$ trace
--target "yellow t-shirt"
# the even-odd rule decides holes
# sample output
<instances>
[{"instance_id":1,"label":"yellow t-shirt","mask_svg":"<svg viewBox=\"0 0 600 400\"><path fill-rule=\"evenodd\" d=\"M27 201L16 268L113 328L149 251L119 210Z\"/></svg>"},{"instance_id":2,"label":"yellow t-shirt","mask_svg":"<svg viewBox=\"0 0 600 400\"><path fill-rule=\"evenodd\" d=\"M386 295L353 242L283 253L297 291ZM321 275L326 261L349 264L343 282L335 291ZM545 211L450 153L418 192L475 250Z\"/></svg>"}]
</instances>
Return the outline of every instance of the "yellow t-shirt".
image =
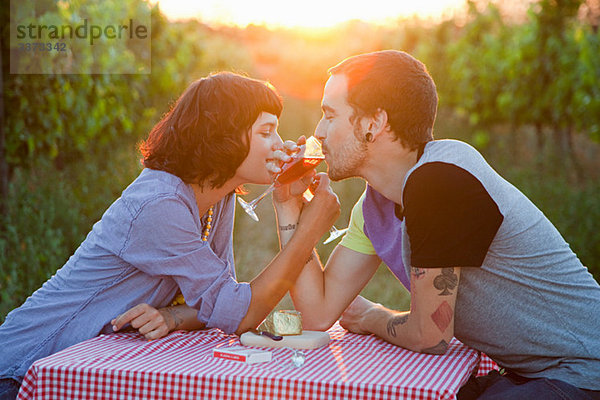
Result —
<instances>
[{"instance_id":1,"label":"yellow t-shirt","mask_svg":"<svg viewBox=\"0 0 600 400\"><path fill-rule=\"evenodd\" d=\"M375 301L397 310L410 310L410 293L397 279L389 269L386 264L382 262L377 273L377 283L369 288L370 284L361 291L361 295ZM364 221L362 205L366 195L366 190L354 206L351 214L348 231L339 244L345 247L360 253L370 255L377 255L370 239L364 234Z\"/></svg>"},{"instance_id":2,"label":"yellow t-shirt","mask_svg":"<svg viewBox=\"0 0 600 400\"><path fill-rule=\"evenodd\" d=\"M369 238L364 234L364 221L362 205L366 195L366 189L352 209L348 231L341 241L341 245L355 251L364 254L373 255L377 254Z\"/></svg>"}]
</instances>

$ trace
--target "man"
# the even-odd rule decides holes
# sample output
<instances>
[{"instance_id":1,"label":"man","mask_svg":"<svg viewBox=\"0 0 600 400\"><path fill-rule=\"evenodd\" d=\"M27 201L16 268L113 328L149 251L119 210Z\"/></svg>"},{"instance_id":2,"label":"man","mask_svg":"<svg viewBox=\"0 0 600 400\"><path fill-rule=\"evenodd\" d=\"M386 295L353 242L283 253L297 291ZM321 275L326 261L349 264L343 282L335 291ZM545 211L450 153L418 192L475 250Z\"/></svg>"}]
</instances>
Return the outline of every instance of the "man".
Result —
<instances>
[{"instance_id":1,"label":"man","mask_svg":"<svg viewBox=\"0 0 600 400\"><path fill-rule=\"evenodd\" d=\"M391 343L417 352L444 354L452 337L488 355L509 372L504 376L496 373L478 381L470 381L461 391L459 398L498 396L493 398L570 398L577 399L600 398L600 287L547 218L516 188L497 174L473 147L456 140L433 140L432 132L437 106L436 88L424 65L403 51L383 51L350 57L331 69L322 100L323 115L314 135L322 141L331 180L362 176L367 182L367 189L353 211L350 232L334 250L324 270L317 257L311 257L291 293L296 308L302 312L305 329L328 329L342 313L341 324L350 331L363 334L374 334ZM411 307L409 312L396 312L357 296L371 278L382 260L411 291ZM301 201L282 189L275 197L281 243L284 247L301 211Z\"/></svg>"}]
</instances>

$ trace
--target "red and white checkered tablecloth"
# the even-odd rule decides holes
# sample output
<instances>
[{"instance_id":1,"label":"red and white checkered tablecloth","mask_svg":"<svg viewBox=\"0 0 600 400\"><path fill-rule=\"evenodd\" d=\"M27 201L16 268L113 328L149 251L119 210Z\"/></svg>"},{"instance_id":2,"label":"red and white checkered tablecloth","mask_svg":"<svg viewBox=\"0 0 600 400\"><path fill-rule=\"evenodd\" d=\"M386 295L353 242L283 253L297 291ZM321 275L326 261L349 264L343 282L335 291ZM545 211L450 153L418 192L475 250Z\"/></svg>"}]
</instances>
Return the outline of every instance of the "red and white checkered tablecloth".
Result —
<instances>
[{"instance_id":1,"label":"red and white checkered tablecloth","mask_svg":"<svg viewBox=\"0 0 600 400\"><path fill-rule=\"evenodd\" d=\"M490 357L483 353L481 353L480 361L478 370L476 376L484 376L486 375L493 370L499 370L499 367Z\"/></svg>"},{"instance_id":2,"label":"red and white checkered tablecloth","mask_svg":"<svg viewBox=\"0 0 600 400\"><path fill-rule=\"evenodd\" d=\"M147 341L138 333L124 333L100 336L78 344L34 363L25 376L18 398L22 400L29 399L145 399L152 400L197 398L220 399L454 399L456 393L477 367L492 368L493 364L479 364L480 357L478 352L453 339L446 355L439 356L416 353L389 344L373 336L357 335L347 332L337 324L329 330L332 339L329 345L319 349L305 350L307 357L305 365L295 369L289 360L292 353L289 349L271 349L274 358L270 363L250 364L212 357L213 348L240 345L238 337L224 334L216 329L192 332L177 331L159 340ZM478 374L488 373L480 368Z\"/></svg>"}]
</instances>

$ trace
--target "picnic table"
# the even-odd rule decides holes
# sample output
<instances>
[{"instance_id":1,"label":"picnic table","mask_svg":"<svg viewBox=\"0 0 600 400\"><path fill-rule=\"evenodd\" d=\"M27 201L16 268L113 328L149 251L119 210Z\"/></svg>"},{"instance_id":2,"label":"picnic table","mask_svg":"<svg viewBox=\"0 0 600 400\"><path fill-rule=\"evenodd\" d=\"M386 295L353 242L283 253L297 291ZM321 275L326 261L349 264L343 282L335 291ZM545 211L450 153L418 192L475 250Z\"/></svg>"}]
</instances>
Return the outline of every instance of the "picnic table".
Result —
<instances>
[{"instance_id":1,"label":"picnic table","mask_svg":"<svg viewBox=\"0 0 600 400\"><path fill-rule=\"evenodd\" d=\"M295 367L291 361L292 350L285 348L271 349L273 358L271 362L253 364L213 357L213 349L240 346L239 338L216 329L188 332L178 330L159 340L147 341L139 333L122 333L103 335L83 342L35 362L26 373L18 399L184 399L188 398L233 399L453 399L459 389L473 373L485 374L496 365L486 356L454 339L450 343L448 352L442 356L417 353L390 344L372 335L359 335L348 332L337 323L328 331L332 339L328 345L317 349L305 350L306 362L302 367Z\"/></svg>"}]
</instances>

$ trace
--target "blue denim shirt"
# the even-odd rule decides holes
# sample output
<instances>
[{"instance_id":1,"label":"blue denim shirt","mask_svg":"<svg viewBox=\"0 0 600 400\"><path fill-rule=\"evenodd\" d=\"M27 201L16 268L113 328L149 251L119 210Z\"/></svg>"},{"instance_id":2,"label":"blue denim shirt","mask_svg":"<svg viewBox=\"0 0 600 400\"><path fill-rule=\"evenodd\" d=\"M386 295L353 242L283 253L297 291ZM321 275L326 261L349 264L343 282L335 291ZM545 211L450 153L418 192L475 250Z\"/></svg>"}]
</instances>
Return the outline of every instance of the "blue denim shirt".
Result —
<instances>
[{"instance_id":1,"label":"blue denim shirt","mask_svg":"<svg viewBox=\"0 0 600 400\"><path fill-rule=\"evenodd\" d=\"M145 302L157 308L167 306L180 287L188 305L198 310L198 319L209 327L217 327L228 333L234 332L247 311L251 296L250 284L236 282L232 244L235 200L235 195L229 195L215 205L212 228L207 243L200 240L206 216L200 216L192 188L174 175L161 171L146 169L139 176L108 209L67 263L39 289L30 296L22 306L9 313L0 329L0 378L12 377L20 380L34 361L99 334L112 332L110 320L139 303Z\"/></svg>"}]
</instances>

